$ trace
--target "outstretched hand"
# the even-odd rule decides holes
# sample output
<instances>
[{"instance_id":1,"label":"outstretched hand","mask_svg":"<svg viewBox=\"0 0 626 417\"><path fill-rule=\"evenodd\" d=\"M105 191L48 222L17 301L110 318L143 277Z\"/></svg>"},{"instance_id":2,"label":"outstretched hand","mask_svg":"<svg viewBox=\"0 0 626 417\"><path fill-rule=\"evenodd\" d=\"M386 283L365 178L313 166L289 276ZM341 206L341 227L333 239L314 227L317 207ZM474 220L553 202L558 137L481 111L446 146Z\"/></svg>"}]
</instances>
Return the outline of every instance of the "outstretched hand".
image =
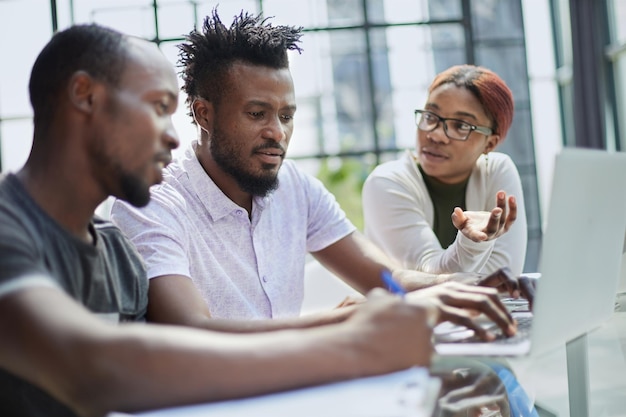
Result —
<instances>
[{"instance_id":1,"label":"outstretched hand","mask_svg":"<svg viewBox=\"0 0 626 417\"><path fill-rule=\"evenodd\" d=\"M516 219L517 215L517 204L514 196L507 197L505 191L499 191L496 196L496 207L489 212L483 211L464 211L460 208L456 207L452 215L452 221L455 227L460 231L468 238L476 242L492 240L507 232ZM508 211L507 208L507 199L508 201Z\"/></svg>"}]
</instances>

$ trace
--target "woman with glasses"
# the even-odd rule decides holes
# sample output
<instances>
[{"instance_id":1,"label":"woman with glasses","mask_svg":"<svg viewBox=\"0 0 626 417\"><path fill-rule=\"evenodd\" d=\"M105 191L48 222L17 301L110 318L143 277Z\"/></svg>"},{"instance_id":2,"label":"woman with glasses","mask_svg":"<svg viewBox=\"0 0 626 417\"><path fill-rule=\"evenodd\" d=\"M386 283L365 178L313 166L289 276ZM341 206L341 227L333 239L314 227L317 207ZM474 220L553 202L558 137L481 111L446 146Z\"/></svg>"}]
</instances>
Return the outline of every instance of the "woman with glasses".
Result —
<instances>
[{"instance_id":1,"label":"woman with glasses","mask_svg":"<svg viewBox=\"0 0 626 417\"><path fill-rule=\"evenodd\" d=\"M491 273L501 267L509 267L515 276L521 275L526 254L527 232L521 181L515 165L509 155L493 151L505 138L513 118L514 106L511 91L499 76L486 68L469 65L453 66L437 75L428 90L429 94L424 109L414 110L417 129L416 149L404 153L400 159L381 164L370 174L363 187L363 208L366 234L386 252L401 262L405 267L434 273L463 272ZM506 233L488 233L470 238L462 233L464 224L483 218L502 209L500 220Z\"/></svg>"}]
</instances>

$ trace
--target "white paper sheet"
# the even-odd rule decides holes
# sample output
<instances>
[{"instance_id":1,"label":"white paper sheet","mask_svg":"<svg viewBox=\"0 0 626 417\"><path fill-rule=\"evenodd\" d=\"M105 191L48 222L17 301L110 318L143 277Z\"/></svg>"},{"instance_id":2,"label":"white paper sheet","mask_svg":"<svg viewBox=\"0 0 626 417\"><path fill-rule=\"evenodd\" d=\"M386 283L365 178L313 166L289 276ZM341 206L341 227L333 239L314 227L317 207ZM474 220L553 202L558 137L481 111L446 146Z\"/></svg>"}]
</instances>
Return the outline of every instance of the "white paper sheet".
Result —
<instances>
[{"instance_id":1,"label":"white paper sheet","mask_svg":"<svg viewBox=\"0 0 626 417\"><path fill-rule=\"evenodd\" d=\"M431 415L440 386L439 380L430 377L426 368L411 368L406 370L383 375L295 390L251 398L218 402L199 405L172 408L135 414L136 417L256 417L262 416L287 417L426 417ZM126 414L113 413L108 417L122 417Z\"/></svg>"}]
</instances>

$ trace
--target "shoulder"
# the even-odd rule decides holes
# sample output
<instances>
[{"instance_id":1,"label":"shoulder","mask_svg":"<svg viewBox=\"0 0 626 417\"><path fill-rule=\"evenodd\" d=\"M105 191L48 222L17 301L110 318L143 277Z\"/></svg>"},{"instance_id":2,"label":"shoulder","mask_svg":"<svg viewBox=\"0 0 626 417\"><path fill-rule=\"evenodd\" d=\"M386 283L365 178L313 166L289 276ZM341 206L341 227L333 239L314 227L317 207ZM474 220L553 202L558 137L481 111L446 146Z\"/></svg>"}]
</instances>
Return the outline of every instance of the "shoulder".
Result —
<instances>
[{"instance_id":1,"label":"shoulder","mask_svg":"<svg viewBox=\"0 0 626 417\"><path fill-rule=\"evenodd\" d=\"M373 169L366 179L364 189L371 187L375 187L375 183L387 188L392 184L406 188L408 187L413 188L422 182L420 173L418 169L415 161L410 151L406 151L398 159L382 163Z\"/></svg>"},{"instance_id":2,"label":"shoulder","mask_svg":"<svg viewBox=\"0 0 626 417\"><path fill-rule=\"evenodd\" d=\"M279 171L279 190L288 191L291 193L296 192L299 190L305 191L312 188L325 188L321 180L320 180L310 173L306 172L297 165L296 161L285 159Z\"/></svg>"},{"instance_id":3,"label":"shoulder","mask_svg":"<svg viewBox=\"0 0 626 417\"><path fill-rule=\"evenodd\" d=\"M507 154L499 152L491 152L487 155L481 155L476 162L476 170L492 173L512 172L517 173L517 168L511 157Z\"/></svg>"},{"instance_id":4,"label":"shoulder","mask_svg":"<svg viewBox=\"0 0 626 417\"><path fill-rule=\"evenodd\" d=\"M397 159L381 163L373 169L369 177L404 177L410 173L411 173L413 167L416 163L410 151L406 151Z\"/></svg>"}]
</instances>

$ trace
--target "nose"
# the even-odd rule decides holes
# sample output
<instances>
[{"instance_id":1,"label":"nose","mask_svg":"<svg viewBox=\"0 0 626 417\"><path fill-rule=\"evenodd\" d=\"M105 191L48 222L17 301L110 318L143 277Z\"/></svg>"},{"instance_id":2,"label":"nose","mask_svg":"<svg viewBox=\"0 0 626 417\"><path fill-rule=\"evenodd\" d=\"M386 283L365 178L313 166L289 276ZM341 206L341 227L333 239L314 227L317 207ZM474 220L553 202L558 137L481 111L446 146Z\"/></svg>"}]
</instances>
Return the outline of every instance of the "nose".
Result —
<instances>
[{"instance_id":1,"label":"nose","mask_svg":"<svg viewBox=\"0 0 626 417\"><path fill-rule=\"evenodd\" d=\"M431 131L427 132L427 138L432 142L437 143L441 143L446 144L450 142L450 139L446 135L444 127L444 123L440 121L436 127Z\"/></svg>"},{"instance_id":2,"label":"nose","mask_svg":"<svg viewBox=\"0 0 626 417\"><path fill-rule=\"evenodd\" d=\"M161 139L163 146L170 150L178 148L180 144L180 141L176 130L170 117L169 118L162 135Z\"/></svg>"},{"instance_id":3,"label":"nose","mask_svg":"<svg viewBox=\"0 0 626 417\"><path fill-rule=\"evenodd\" d=\"M287 131L288 127L281 121L280 116L270 118L263 132L263 137L277 142L281 142L286 140L288 134Z\"/></svg>"}]
</instances>

